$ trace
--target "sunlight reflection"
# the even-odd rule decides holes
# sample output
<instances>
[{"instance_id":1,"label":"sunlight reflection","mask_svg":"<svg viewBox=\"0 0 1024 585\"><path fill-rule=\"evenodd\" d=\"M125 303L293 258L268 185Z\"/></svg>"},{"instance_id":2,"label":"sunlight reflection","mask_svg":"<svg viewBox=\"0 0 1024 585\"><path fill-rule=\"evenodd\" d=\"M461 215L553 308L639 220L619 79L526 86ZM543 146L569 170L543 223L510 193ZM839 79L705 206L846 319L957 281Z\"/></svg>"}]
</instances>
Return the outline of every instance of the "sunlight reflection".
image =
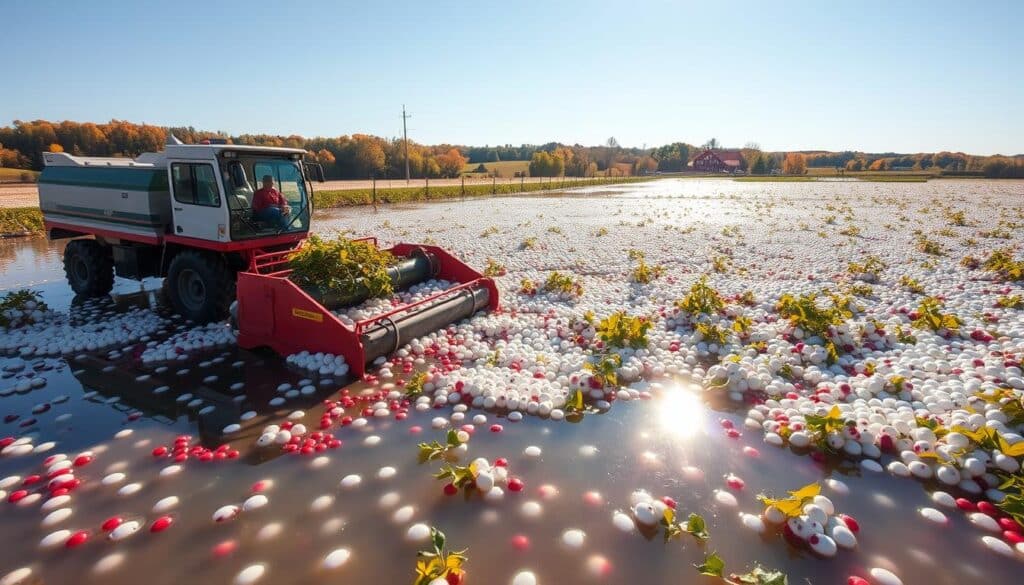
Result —
<instances>
[{"instance_id":1,"label":"sunlight reflection","mask_svg":"<svg viewBox=\"0 0 1024 585\"><path fill-rule=\"evenodd\" d=\"M678 438L688 439L696 434L702 428L705 417L706 407L697 394L686 387L679 386L669 388L663 393L660 401L658 417L660 427L665 431Z\"/></svg>"}]
</instances>

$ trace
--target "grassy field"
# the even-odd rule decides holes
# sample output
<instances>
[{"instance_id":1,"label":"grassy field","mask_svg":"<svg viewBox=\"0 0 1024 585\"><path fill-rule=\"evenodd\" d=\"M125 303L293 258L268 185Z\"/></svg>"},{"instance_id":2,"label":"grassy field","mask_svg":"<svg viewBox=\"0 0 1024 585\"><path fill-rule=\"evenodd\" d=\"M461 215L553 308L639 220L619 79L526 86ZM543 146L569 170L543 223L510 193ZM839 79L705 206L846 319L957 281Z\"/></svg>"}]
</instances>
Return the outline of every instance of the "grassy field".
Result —
<instances>
[{"instance_id":1,"label":"grassy field","mask_svg":"<svg viewBox=\"0 0 1024 585\"><path fill-rule=\"evenodd\" d=\"M31 178L30 182L34 182L38 179L39 172L29 170L0 167L0 183L9 183L26 182L24 179L27 173Z\"/></svg>"},{"instance_id":2,"label":"grassy field","mask_svg":"<svg viewBox=\"0 0 1024 585\"><path fill-rule=\"evenodd\" d=\"M41 211L36 207L22 207L18 208L0 208L0 236L36 234L43 232L43 219Z\"/></svg>"},{"instance_id":3,"label":"grassy field","mask_svg":"<svg viewBox=\"0 0 1024 585\"><path fill-rule=\"evenodd\" d=\"M497 162L491 162L483 163L488 170L488 173L496 172L498 177L515 177L517 172L528 175L529 165L529 161L501 161ZM476 170L480 163L468 163L463 169L463 174L474 176L481 176L486 173L477 173Z\"/></svg>"},{"instance_id":4,"label":"grassy field","mask_svg":"<svg viewBox=\"0 0 1024 585\"><path fill-rule=\"evenodd\" d=\"M544 181L521 183L516 182L508 183L466 185L464 192L461 185L378 189L376 195L378 203L398 203L469 197L477 197L495 195L507 195L590 186L627 183L652 180L657 177L626 177L622 178L575 179L571 178L554 178ZM371 189L346 189L344 190L327 190L314 192L314 207L319 208L365 205L373 204L373 193Z\"/></svg>"}]
</instances>

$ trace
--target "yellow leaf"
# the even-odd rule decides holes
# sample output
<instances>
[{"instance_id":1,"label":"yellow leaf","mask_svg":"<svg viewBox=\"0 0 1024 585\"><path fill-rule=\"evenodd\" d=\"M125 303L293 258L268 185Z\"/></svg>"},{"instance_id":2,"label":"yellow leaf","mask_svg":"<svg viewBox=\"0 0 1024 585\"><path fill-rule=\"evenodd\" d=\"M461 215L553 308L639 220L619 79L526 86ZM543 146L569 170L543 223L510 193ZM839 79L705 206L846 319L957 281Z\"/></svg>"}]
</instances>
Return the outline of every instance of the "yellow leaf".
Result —
<instances>
[{"instance_id":1,"label":"yellow leaf","mask_svg":"<svg viewBox=\"0 0 1024 585\"><path fill-rule=\"evenodd\" d=\"M840 418L841 414L840 413L840 409L838 405L834 405L830 410L828 414L828 418L836 419ZM818 484L811 484L816 486ZM819 489L820 491L820 486Z\"/></svg>"},{"instance_id":2,"label":"yellow leaf","mask_svg":"<svg viewBox=\"0 0 1024 585\"><path fill-rule=\"evenodd\" d=\"M675 512L671 507L666 507L663 514L664 521L669 525L673 525L675 518Z\"/></svg>"},{"instance_id":3,"label":"yellow leaf","mask_svg":"<svg viewBox=\"0 0 1024 585\"><path fill-rule=\"evenodd\" d=\"M774 505L788 517L795 517L801 514L803 506L801 500L797 499L787 499L783 500L779 500Z\"/></svg>"},{"instance_id":4,"label":"yellow leaf","mask_svg":"<svg viewBox=\"0 0 1024 585\"><path fill-rule=\"evenodd\" d=\"M767 507L775 507L788 517L797 517L802 513L802 509L808 498L795 498L775 499L759 496L759 500Z\"/></svg>"},{"instance_id":5,"label":"yellow leaf","mask_svg":"<svg viewBox=\"0 0 1024 585\"><path fill-rule=\"evenodd\" d=\"M573 395L569 403L570 407L575 410L582 410L584 406L584 399L582 391L576 390Z\"/></svg>"},{"instance_id":6,"label":"yellow leaf","mask_svg":"<svg viewBox=\"0 0 1024 585\"><path fill-rule=\"evenodd\" d=\"M822 487L817 483L812 483L804 486L795 491L789 492L793 498L800 500L812 498L820 493ZM833 408L838 410L838 406Z\"/></svg>"},{"instance_id":7,"label":"yellow leaf","mask_svg":"<svg viewBox=\"0 0 1024 585\"><path fill-rule=\"evenodd\" d=\"M449 554L445 561L446 569L446 573L457 572L455 573L461 572L461 568L463 560L461 556L456 554Z\"/></svg>"},{"instance_id":8,"label":"yellow leaf","mask_svg":"<svg viewBox=\"0 0 1024 585\"><path fill-rule=\"evenodd\" d=\"M951 428L951 431L956 432L962 434L972 441L976 442L980 441L983 435L980 431L973 431L964 426L956 425Z\"/></svg>"},{"instance_id":9,"label":"yellow leaf","mask_svg":"<svg viewBox=\"0 0 1024 585\"><path fill-rule=\"evenodd\" d=\"M1024 441L1011 445L1002 436L998 436L998 441L1000 449L1005 456L1016 457L1024 456Z\"/></svg>"},{"instance_id":10,"label":"yellow leaf","mask_svg":"<svg viewBox=\"0 0 1024 585\"><path fill-rule=\"evenodd\" d=\"M442 566L440 557L435 556L428 558L422 558L417 561L417 573L429 579L438 576Z\"/></svg>"}]
</instances>

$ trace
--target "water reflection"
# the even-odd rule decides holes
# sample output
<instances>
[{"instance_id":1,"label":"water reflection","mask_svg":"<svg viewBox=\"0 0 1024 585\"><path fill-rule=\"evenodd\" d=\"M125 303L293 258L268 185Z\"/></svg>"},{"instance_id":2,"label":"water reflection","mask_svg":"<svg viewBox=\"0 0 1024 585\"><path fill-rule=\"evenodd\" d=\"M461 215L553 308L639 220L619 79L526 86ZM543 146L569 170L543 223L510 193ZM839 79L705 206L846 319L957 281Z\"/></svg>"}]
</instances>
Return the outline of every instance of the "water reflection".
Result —
<instances>
[{"instance_id":1,"label":"water reflection","mask_svg":"<svg viewBox=\"0 0 1024 585\"><path fill-rule=\"evenodd\" d=\"M443 528L455 548L470 547L469 583L509 583L520 568L534 571L542 584L699 582L693 567L712 549L721 552L730 571L751 569L755 562L787 572L791 583L840 583L873 567L888 568L909 584L1019 583L1019 561L996 556L980 543L981 532L960 514L951 513L947 527L930 526L915 510L932 502L920 483L881 473L862 473L858 464L820 464L805 455L764 445L760 431L743 428L743 414L716 404L705 406L684 382L655 389L655 399L616 403L607 414L588 415L577 425L530 417L513 425L499 413L470 410L487 418L471 439L471 457L503 458L528 487L499 503L446 497L433 474L438 467L416 463L416 442L444 439L444 431L431 429L432 419L451 411L412 412L406 420L372 417L366 425L332 429L345 445L313 459L253 445L265 423L282 421L295 409L305 410L303 424L312 429L321 415L320 393L297 397L279 409L264 409L281 382L296 385L307 373L288 370L278 358L221 348L193 355L162 372L132 359L131 352L119 347L122 359L101 352L88 360L36 359L26 365L33 373L0 375L0 414L13 417L0 435L28 434L58 443L55 451L70 455L92 449L98 461L77 471L87 483L75 496L67 530L92 530L92 541L77 551L39 549L39 542L58 527L41 526L39 509L0 505L5 541L0 550L0 577L15 567L32 565L34 583L134 584L231 583L247 565L266 564L269 583L409 583L420 544L407 540L408 524L422 522ZM760 535L741 524L737 511L756 515L762 508L756 493L782 494L803 484L840 477L845 483L822 482L840 512L855 516L863 526L858 547L825 562L790 546L776 533ZM434 225L451 230L437 239L453 241L481 229L448 227L456 214L487 217L499 226L516 199L492 202L424 204L413 210L389 209L393 228L376 230L380 220L357 210L346 210L335 219L320 217L319 229L342 228L396 239ZM665 544L616 529L611 519L637 489L677 500L682 511L703 514L713 537L705 546L686 538ZM66 310L73 300L61 271L59 245L38 242L0 250L0 289L37 286L53 309ZM791 201L846 194L824 184L735 187L718 181L678 184L695 192L659 202L643 202L673 211L657 221L668 224L683 210L695 219L707 217L700 209L720 192L784 193ZM193 435L209 448L226 441L243 453L239 461L206 464L190 459L179 476L160 475L168 461L150 456L152 446L171 444L179 434ZM109 516L154 519L153 504L171 497L181 500L173 528L157 535L144 530L130 540L113 544L98 529ZM565 217L585 234L606 222L622 203L580 205L557 199L535 199L528 204L548 217ZM210 515L221 506L244 501L255 482L274 481L270 506L227 523L214 523ZM0 458L0 478L41 473L42 455ZM145 486L135 497L102 485L102 475L116 471ZM353 557L338 574L326 574L321 563L331 550L350 548ZM736 506L727 506L717 498L730 474L746 480L746 488L730 490ZM46 386L2 395L21 375L46 378ZM560 545L565 530L584 531L586 541L578 551ZM635 228L636 247L661 248L651 232ZM654 187L630 187L619 200L655 195ZM606 258L600 251L585 255L583 268L600 269ZM459 246L476 262L483 263L488 248ZM363 478L361 487L341 489L338 480L353 474ZM176 400L185 392L205 401L198 409ZM735 200L718 197L717 206L736 208L731 218L742 216ZM118 279L117 293L138 291L139 284ZM522 455L529 445L544 450L541 458ZM730 437L718 422L724 418L737 427ZM379 474L385 465L398 471L391 480ZM222 431L228 423L240 423L240 429L225 436ZM112 438L124 427L134 432L130 439ZM883 187L859 184L850 188L869 192ZM493 422L505 425L498 434L486 431ZM259 415L241 422L242 411ZM14 359L0 356L0 369ZM19 427L31 415L34 426Z\"/></svg>"},{"instance_id":2,"label":"water reflection","mask_svg":"<svg viewBox=\"0 0 1024 585\"><path fill-rule=\"evenodd\" d=\"M149 373L139 377L130 357L114 360L97 356L84 356L74 361L74 377L82 384L83 390L97 392L94 402L105 404L126 414L137 412L142 416L165 425L187 421L196 427L200 443L209 449L229 441L238 445L243 460L251 464L262 464L283 454L280 450L255 450L255 441L264 426L278 420L288 412L305 411L308 424L313 424L324 409L322 400L338 388L339 383L317 385L315 392L293 398L285 409L269 406L270 400L279 394L276 387L278 381L293 379L294 374L281 367L277 360L265 360L263 354L235 349L227 351L202 352L192 356L191 365L204 358L213 358L200 362L207 367L197 367L185 374L158 364L145 370ZM236 423L237 429L225 435L225 428ZM190 404L192 400L201 401L201 407Z\"/></svg>"}]
</instances>

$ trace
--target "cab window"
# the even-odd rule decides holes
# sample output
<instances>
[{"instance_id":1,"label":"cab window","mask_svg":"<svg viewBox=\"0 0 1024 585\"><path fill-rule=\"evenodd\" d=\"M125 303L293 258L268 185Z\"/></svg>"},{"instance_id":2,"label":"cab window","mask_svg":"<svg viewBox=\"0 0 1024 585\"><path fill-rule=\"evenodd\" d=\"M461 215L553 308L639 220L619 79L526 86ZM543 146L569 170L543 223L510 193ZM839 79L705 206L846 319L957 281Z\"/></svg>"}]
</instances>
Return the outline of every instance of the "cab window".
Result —
<instances>
[{"instance_id":1,"label":"cab window","mask_svg":"<svg viewBox=\"0 0 1024 585\"><path fill-rule=\"evenodd\" d=\"M173 163L171 169L175 200L182 203L215 207L220 207L220 198L214 169L211 165L198 163Z\"/></svg>"}]
</instances>

